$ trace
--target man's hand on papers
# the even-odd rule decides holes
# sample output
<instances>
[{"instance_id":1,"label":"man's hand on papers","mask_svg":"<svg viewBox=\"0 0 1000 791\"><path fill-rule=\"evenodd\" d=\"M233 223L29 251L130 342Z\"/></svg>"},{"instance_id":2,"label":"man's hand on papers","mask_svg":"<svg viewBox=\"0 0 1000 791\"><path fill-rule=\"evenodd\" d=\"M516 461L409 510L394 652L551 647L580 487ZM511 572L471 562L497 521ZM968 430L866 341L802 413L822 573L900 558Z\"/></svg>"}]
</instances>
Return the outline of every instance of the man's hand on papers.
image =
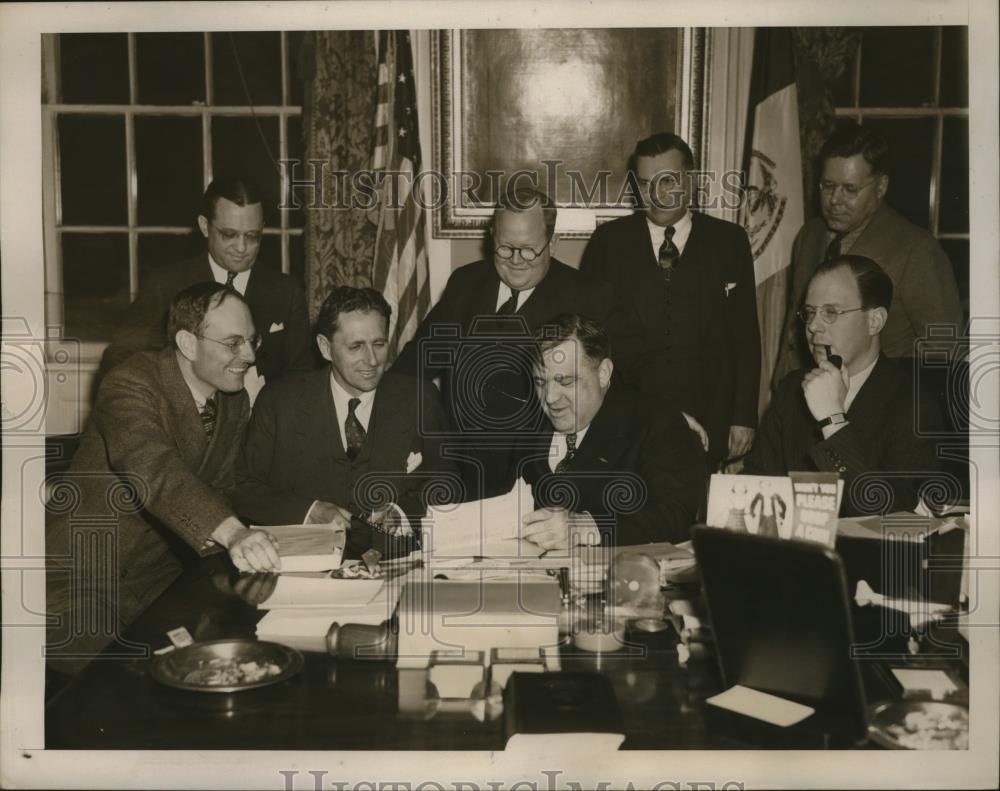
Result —
<instances>
[{"instance_id":1,"label":"man's hand on papers","mask_svg":"<svg viewBox=\"0 0 1000 791\"><path fill-rule=\"evenodd\" d=\"M305 524L330 524L336 529L346 530L350 527L351 515L349 511L333 503L322 501L315 501L306 516Z\"/></svg>"},{"instance_id":2,"label":"man's hand on papers","mask_svg":"<svg viewBox=\"0 0 1000 791\"><path fill-rule=\"evenodd\" d=\"M595 522L589 513L579 513L558 509L543 508L525 515L521 537L547 550L556 549L565 549L572 545L588 545L600 543L600 534Z\"/></svg>"},{"instance_id":3,"label":"man's hand on papers","mask_svg":"<svg viewBox=\"0 0 1000 791\"><path fill-rule=\"evenodd\" d=\"M234 517L230 517L218 526L210 538L227 549L233 563L240 571L276 571L281 567L277 542L267 531L249 529Z\"/></svg>"}]
</instances>

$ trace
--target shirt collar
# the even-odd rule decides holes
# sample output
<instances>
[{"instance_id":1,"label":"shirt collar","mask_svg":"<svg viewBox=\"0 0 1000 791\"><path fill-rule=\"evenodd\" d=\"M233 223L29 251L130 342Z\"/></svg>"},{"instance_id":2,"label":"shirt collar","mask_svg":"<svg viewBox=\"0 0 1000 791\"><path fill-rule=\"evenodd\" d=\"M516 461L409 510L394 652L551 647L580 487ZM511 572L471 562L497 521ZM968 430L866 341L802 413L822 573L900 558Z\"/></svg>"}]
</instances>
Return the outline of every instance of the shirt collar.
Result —
<instances>
[{"instance_id":1,"label":"shirt collar","mask_svg":"<svg viewBox=\"0 0 1000 791\"><path fill-rule=\"evenodd\" d=\"M498 292L498 299L496 307L498 309L509 300L512 295L513 291L504 281L500 280ZM515 310L521 308L536 288L536 287L531 288L518 291L517 305Z\"/></svg>"},{"instance_id":2,"label":"shirt collar","mask_svg":"<svg viewBox=\"0 0 1000 791\"><path fill-rule=\"evenodd\" d=\"M209 252L208 257L209 264L215 281L221 284L225 284L228 277L229 271L217 264ZM233 282L233 286L241 295L245 295L246 290L252 269L252 268L236 274Z\"/></svg>"},{"instance_id":3,"label":"shirt collar","mask_svg":"<svg viewBox=\"0 0 1000 791\"><path fill-rule=\"evenodd\" d=\"M683 250L690 235L692 227L692 216L690 210L686 210L684 215L677 222L673 224L674 232L673 241L679 252L683 253ZM657 251L665 236L665 226L661 226L654 223L647 216L646 220L649 230L651 238Z\"/></svg>"},{"instance_id":4,"label":"shirt collar","mask_svg":"<svg viewBox=\"0 0 1000 791\"><path fill-rule=\"evenodd\" d=\"M858 393L869 377L878 361L878 355L872 363L862 370L850 377L847 393L845 397L845 413L850 407Z\"/></svg>"},{"instance_id":5,"label":"shirt collar","mask_svg":"<svg viewBox=\"0 0 1000 791\"><path fill-rule=\"evenodd\" d=\"M358 408L363 409L368 407L373 403L377 389L363 393L357 396L348 393L339 383L334 376L331 368L330 376L331 388L334 400L338 413L347 414L348 406L350 399L357 398L361 402Z\"/></svg>"}]
</instances>

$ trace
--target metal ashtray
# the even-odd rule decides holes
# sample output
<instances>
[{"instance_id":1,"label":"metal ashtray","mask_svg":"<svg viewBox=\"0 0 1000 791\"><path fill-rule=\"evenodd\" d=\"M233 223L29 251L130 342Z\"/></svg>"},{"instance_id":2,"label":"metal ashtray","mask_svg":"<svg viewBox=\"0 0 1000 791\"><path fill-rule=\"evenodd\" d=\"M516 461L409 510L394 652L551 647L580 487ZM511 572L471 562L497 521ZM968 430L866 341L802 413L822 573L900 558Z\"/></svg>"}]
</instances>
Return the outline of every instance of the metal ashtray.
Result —
<instances>
[{"instance_id":1,"label":"metal ashtray","mask_svg":"<svg viewBox=\"0 0 1000 791\"><path fill-rule=\"evenodd\" d=\"M869 708L868 717L868 736L875 743L891 749L935 750L957 750L968 749L969 720L967 707L950 703L913 700L878 704Z\"/></svg>"},{"instance_id":2,"label":"metal ashtray","mask_svg":"<svg viewBox=\"0 0 1000 791\"><path fill-rule=\"evenodd\" d=\"M196 643L158 657L151 663L150 674L154 680L174 688L193 691L227 693L259 688L279 683L295 675L303 667L303 656L296 650L277 643L252 640L218 640Z\"/></svg>"}]
</instances>

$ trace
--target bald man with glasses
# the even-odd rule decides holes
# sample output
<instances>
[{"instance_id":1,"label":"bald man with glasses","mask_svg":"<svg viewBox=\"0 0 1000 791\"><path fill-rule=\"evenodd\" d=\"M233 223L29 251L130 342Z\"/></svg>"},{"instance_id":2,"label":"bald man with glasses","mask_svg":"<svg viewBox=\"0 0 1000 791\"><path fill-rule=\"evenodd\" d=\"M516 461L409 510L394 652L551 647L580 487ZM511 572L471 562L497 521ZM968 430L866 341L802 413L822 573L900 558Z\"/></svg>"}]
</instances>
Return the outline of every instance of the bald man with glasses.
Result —
<instances>
[{"instance_id":1,"label":"bald man with glasses","mask_svg":"<svg viewBox=\"0 0 1000 791\"><path fill-rule=\"evenodd\" d=\"M788 306L779 356L772 381L774 387L791 371L806 363L810 357L801 324L795 318L807 285L821 262L846 253L868 257L878 263L893 283L894 297L881 338L882 353L891 358L914 357L914 341L925 336L928 324L949 324L960 334L963 316L953 266L935 238L925 229L912 224L884 201L890 185L888 144L880 134L852 123L840 128L825 142L820 157L822 167L819 185L821 215L805 223L794 241Z\"/></svg>"},{"instance_id":2,"label":"bald man with glasses","mask_svg":"<svg viewBox=\"0 0 1000 791\"><path fill-rule=\"evenodd\" d=\"M796 315L806 334L813 361L812 367L795 371L784 379L763 418L754 447L745 460L743 474L786 475L791 471L835 472L846 483L841 516L916 508L919 484L940 468L932 443L914 434L916 426L935 426L941 422L933 398L915 397L909 366L884 356L882 338L893 301L894 286L885 271L869 257L842 254L820 264L809 283L803 305ZM881 494L891 490L892 502L887 509Z\"/></svg>"}]
</instances>

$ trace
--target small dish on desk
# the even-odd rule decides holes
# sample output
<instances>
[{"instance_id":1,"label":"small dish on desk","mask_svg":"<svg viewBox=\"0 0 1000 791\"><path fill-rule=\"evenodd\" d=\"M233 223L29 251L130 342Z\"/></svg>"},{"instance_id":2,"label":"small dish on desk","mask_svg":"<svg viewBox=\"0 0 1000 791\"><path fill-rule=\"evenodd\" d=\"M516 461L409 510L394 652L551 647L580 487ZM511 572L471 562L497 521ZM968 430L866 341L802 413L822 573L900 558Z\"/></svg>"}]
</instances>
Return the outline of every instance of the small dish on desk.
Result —
<instances>
[{"instance_id":1,"label":"small dish on desk","mask_svg":"<svg viewBox=\"0 0 1000 791\"><path fill-rule=\"evenodd\" d=\"M868 736L873 742L889 749L938 750L957 750L968 749L969 723L967 707L945 702L908 700L904 701L877 704L869 708Z\"/></svg>"},{"instance_id":2,"label":"small dish on desk","mask_svg":"<svg viewBox=\"0 0 1000 791\"><path fill-rule=\"evenodd\" d=\"M151 663L150 674L154 680L173 688L192 691L227 693L254 689L278 683L295 675L303 667L303 657L297 650L277 643L242 639L199 642L158 657Z\"/></svg>"}]
</instances>

